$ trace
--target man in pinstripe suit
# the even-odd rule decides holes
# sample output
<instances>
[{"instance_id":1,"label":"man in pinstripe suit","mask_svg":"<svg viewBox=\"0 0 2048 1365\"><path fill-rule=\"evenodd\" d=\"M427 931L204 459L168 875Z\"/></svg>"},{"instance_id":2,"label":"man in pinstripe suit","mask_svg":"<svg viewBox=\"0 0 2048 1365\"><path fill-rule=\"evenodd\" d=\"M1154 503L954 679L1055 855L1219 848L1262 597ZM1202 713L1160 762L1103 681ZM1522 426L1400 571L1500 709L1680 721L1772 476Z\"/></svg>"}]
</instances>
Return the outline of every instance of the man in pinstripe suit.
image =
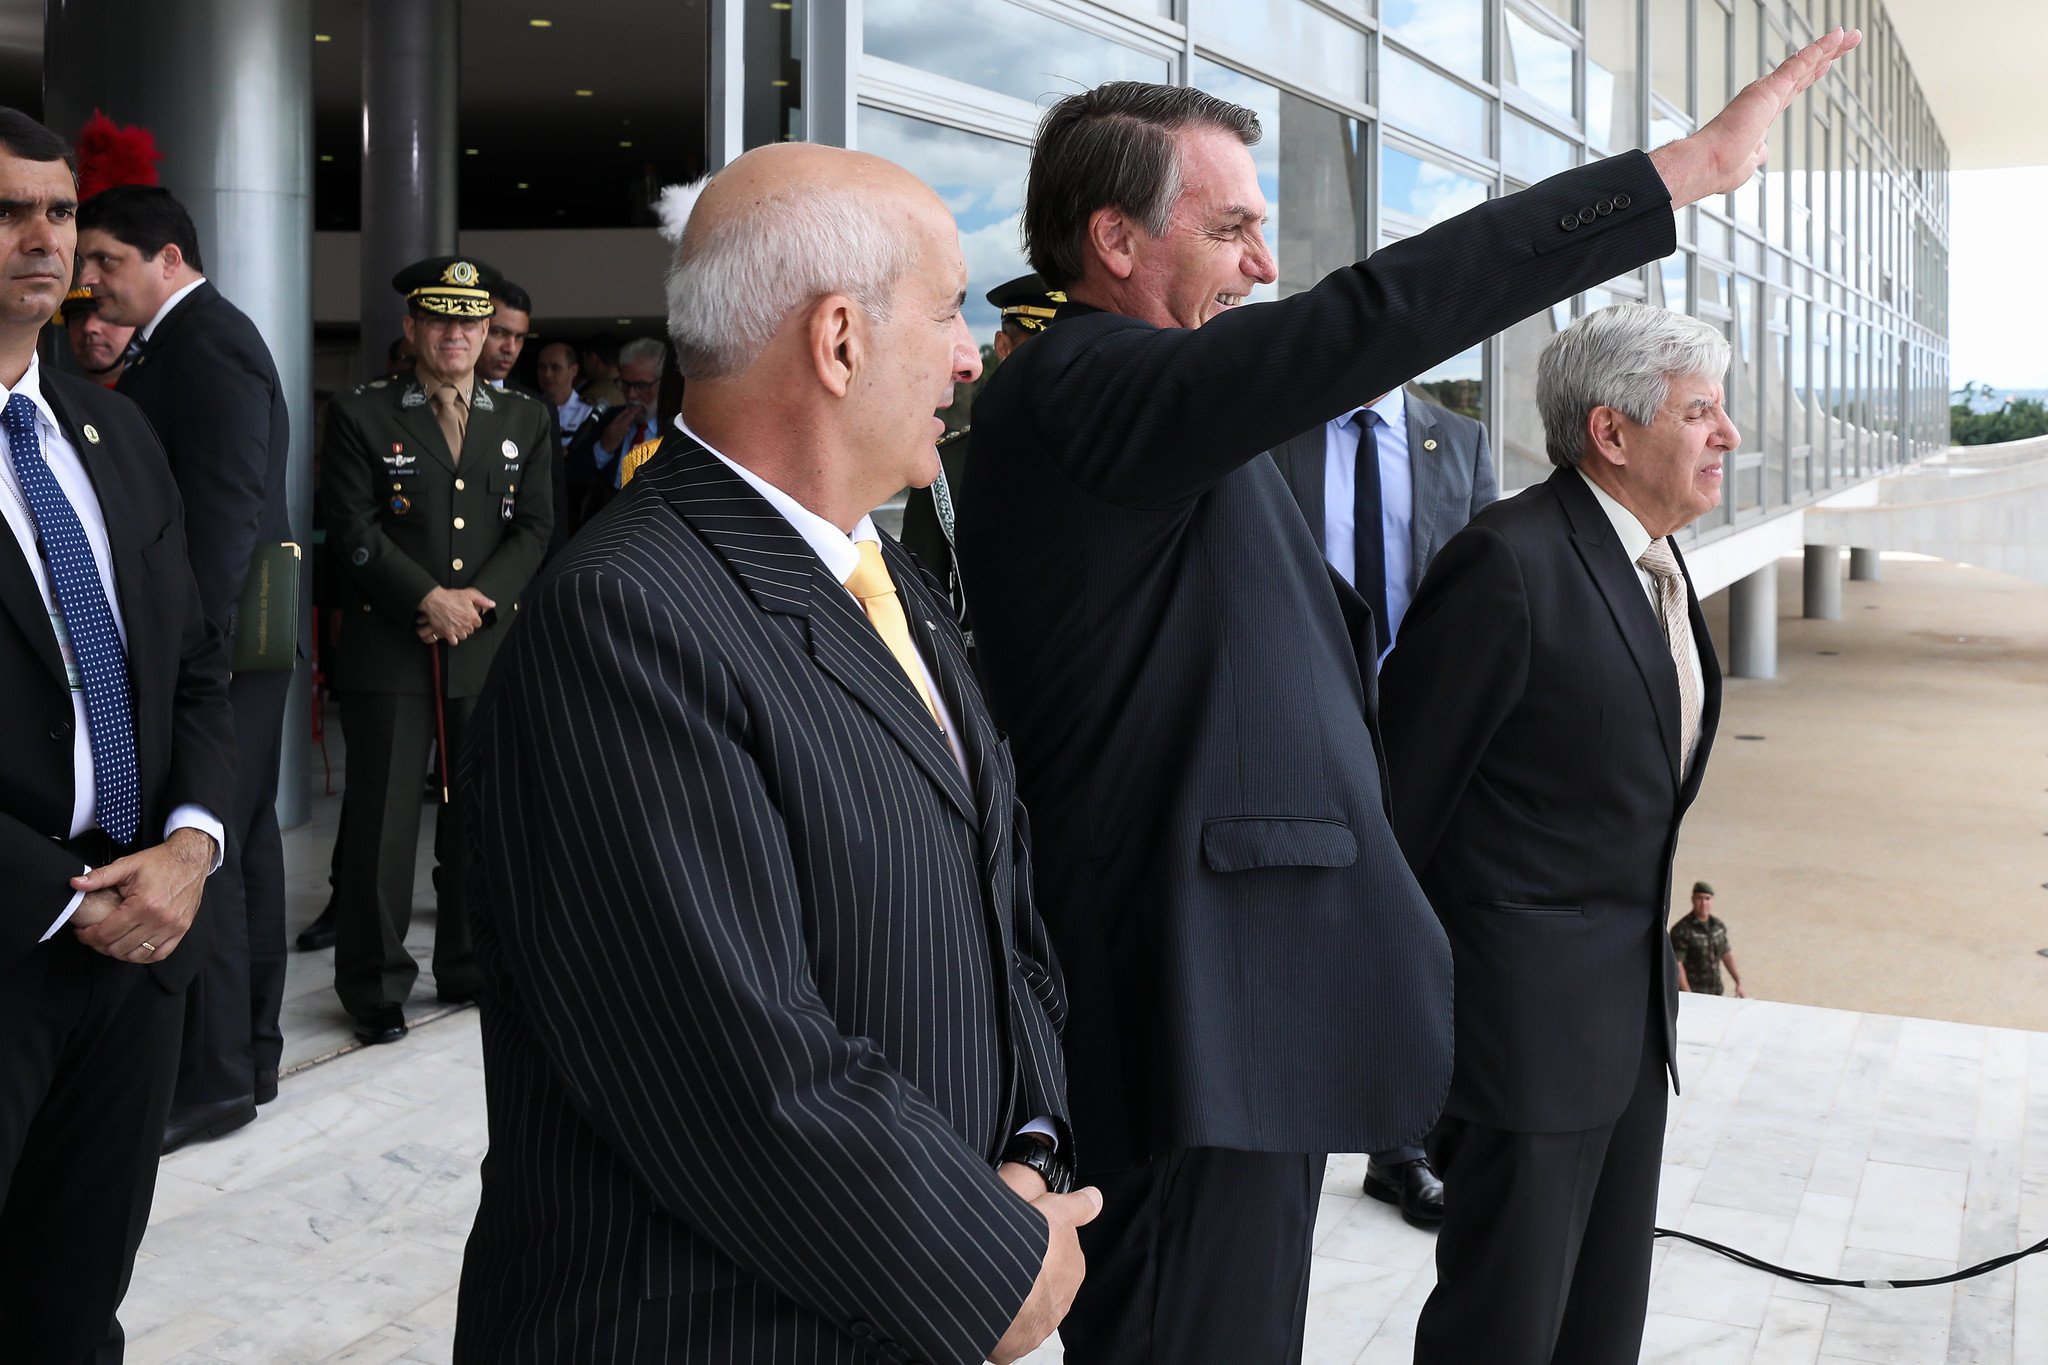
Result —
<instances>
[{"instance_id":1,"label":"man in pinstripe suit","mask_svg":"<svg viewBox=\"0 0 2048 1365\"><path fill-rule=\"evenodd\" d=\"M629 488L567 550L531 597L479 705L462 775L475 809L473 894L492 1143L461 1285L456 1355L461 1361L1011 1362L1051 1334L1082 1278L1076 1229L1101 1207L1095 1190L1073 1193L1060 1045L1063 991L1032 901L1013 767L976 690L947 601L867 515L897 488L936 476L937 410L980 366L960 315L966 273L955 228L935 195L896 166L857 153L790 143L750 152L722 173L700 201L670 277L671 327L689 384L683 418Z\"/></svg>"}]
</instances>

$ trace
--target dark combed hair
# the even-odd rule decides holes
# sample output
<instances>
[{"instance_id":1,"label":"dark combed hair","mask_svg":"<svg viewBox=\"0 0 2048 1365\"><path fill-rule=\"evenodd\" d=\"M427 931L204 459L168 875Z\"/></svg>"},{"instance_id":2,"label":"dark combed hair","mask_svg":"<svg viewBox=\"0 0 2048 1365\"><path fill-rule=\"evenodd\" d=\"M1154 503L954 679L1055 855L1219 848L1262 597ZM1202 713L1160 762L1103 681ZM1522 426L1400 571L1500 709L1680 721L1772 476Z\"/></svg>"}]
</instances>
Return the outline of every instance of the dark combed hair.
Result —
<instances>
[{"instance_id":1,"label":"dark combed hair","mask_svg":"<svg viewBox=\"0 0 2048 1365\"><path fill-rule=\"evenodd\" d=\"M1023 217L1025 248L1030 264L1052 289L1063 289L1082 279L1090 217L1099 209L1113 206L1156 236L1164 234L1182 183L1175 135L1192 126L1213 127L1232 134L1249 147L1260 139L1261 127L1255 112L1193 88L1118 80L1060 100L1049 109L1040 124L1030 166Z\"/></svg>"},{"instance_id":2,"label":"dark combed hair","mask_svg":"<svg viewBox=\"0 0 2048 1365\"><path fill-rule=\"evenodd\" d=\"M12 107L0 106L0 144L9 154L28 161L45 163L63 160L75 175L76 163L70 146L65 140L34 119Z\"/></svg>"},{"instance_id":3,"label":"dark combed hair","mask_svg":"<svg viewBox=\"0 0 2048 1365\"><path fill-rule=\"evenodd\" d=\"M76 220L80 231L101 230L140 252L146 259L160 254L166 245L176 245L187 263L196 271L204 272L196 229L186 208L165 189L154 186L127 185L107 189L82 203Z\"/></svg>"},{"instance_id":4,"label":"dark combed hair","mask_svg":"<svg viewBox=\"0 0 2048 1365\"><path fill-rule=\"evenodd\" d=\"M520 286L508 280L502 280L492 291L492 296L514 310L528 313L532 313L532 301L527 291Z\"/></svg>"}]
</instances>

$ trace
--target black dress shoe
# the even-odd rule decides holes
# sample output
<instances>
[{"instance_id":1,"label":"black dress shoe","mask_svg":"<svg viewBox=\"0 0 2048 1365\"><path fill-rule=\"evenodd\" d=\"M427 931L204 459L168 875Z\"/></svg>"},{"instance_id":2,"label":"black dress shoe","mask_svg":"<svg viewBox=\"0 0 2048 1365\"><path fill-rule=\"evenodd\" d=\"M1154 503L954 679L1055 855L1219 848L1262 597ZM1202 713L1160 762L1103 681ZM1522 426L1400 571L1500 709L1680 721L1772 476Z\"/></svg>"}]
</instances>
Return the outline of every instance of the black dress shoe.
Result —
<instances>
[{"instance_id":1,"label":"black dress shoe","mask_svg":"<svg viewBox=\"0 0 2048 1365\"><path fill-rule=\"evenodd\" d=\"M298 950L311 951L333 947L337 936L335 903L331 900L314 921L298 934L295 941Z\"/></svg>"},{"instance_id":2,"label":"black dress shoe","mask_svg":"<svg viewBox=\"0 0 2048 1365\"><path fill-rule=\"evenodd\" d=\"M1423 1230L1433 1230L1440 1226L1444 1218L1443 1185L1426 1158L1384 1166L1370 1159L1363 1187L1365 1194L1375 1199L1398 1206L1405 1221Z\"/></svg>"},{"instance_id":3,"label":"black dress shoe","mask_svg":"<svg viewBox=\"0 0 2048 1365\"><path fill-rule=\"evenodd\" d=\"M168 1154L193 1141L216 1138L248 1124L257 1117L255 1103L250 1095L220 1101L174 1108L168 1117L161 1153Z\"/></svg>"},{"instance_id":4,"label":"black dress shoe","mask_svg":"<svg viewBox=\"0 0 2048 1365\"><path fill-rule=\"evenodd\" d=\"M396 1042L404 1038L409 1030L401 1006L385 1005L355 1019L354 1036L365 1045L376 1045Z\"/></svg>"},{"instance_id":5,"label":"black dress shoe","mask_svg":"<svg viewBox=\"0 0 2048 1365\"><path fill-rule=\"evenodd\" d=\"M274 1070L256 1072L254 1084L254 1103L259 1106L269 1103L276 1098L278 1091L278 1072Z\"/></svg>"}]
</instances>

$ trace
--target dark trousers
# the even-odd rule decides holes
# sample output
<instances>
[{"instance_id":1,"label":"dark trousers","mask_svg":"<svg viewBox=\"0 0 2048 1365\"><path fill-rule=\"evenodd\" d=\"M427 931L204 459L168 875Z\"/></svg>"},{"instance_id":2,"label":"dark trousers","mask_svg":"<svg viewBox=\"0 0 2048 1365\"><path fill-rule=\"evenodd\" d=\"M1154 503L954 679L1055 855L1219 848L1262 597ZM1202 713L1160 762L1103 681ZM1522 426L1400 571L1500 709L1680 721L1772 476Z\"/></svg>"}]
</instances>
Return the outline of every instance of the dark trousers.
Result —
<instances>
[{"instance_id":1,"label":"dark trousers","mask_svg":"<svg viewBox=\"0 0 2048 1365\"><path fill-rule=\"evenodd\" d=\"M1446 1182L1446 1216L1437 1241L1438 1284L1422 1310L1416 1336L1415 1365L1635 1365L1644 1329L1668 1092L1659 1023L1653 1019L1646 1035L1636 1088L1623 1114L1612 1124L1578 1132L1528 1133L1497 1129L1446 1117L1430 1139L1430 1156Z\"/></svg>"},{"instance_id":2,"label":"dark trousers","mask_svg":"<svg viewBox=\"0 0 2048 1365\"><path fill-rule=\"evenodd\" d=\"M73 1365L120 1360L124 1341L115 1313L127 1289L137 1248L146 1226L176 1067L182 992L166 992L142 968L103 956L81 945L66 928L0 975L0 1238L0 1357L20 1365Z\"/></svg>"},{"instance_id":3,"label":"dark trousers","mask_svg":"<svg viewBox=\"0 0 2048 1365\"><path fill-rule=\"evenodd\" d=\"M335 986L342 1005L359 1018L385 1005L403 1005L419 971L404 945L412 914L423 773L436 732L431 696L352 692L343 697L341 711L347 750L347 774L338 834ZM480 984L465 903L467 853L462 798L451 789L452 802L438 809L434 847L439 867L433 969L438 988L474 992ZM466 697L445 702L447 753L459 755L474 701Z\"/></svg>"},{"instance_id":4,"label":"dark trousers","mask_svg":"<svg viewBox=\"0 0 2048 1365\"><path fill-rule=\"evenodd\" d=\"M1140 1166L1099 1179L1105 1209L1079 1232L1088 1274L1060 1331L1067 1365L1286 1365L1302 1355L1313 1230L1326 1157L1199 1148L1161 1153Z\"/></svg>"},{"instance_id":5,"label":"dark trousers","mask_svg":"<svg viewBox=\"0 0 2048 1365\"><path fill-rule=\"evenodd\" d=\"M221 868L208 880L199 914L208 915L214 931L206 957L188 990L174 1108L252 1096L256 1073L277 1071L283 1043L279 1021L284 992L286 963L284 861L275 808L285 709L293 674L280 671L237 675L229 685L238 762L234 810L221 813L227 836Z\"/></svg>"}]
</instances>

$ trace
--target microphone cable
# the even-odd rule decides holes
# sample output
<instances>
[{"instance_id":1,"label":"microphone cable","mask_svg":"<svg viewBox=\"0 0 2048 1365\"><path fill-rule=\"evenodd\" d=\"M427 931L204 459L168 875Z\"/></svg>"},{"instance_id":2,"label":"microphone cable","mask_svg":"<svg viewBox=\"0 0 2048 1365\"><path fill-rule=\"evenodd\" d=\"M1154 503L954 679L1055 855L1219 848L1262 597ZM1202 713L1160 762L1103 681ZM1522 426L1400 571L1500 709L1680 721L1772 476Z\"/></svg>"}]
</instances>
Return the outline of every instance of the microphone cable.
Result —
<instances>
[{"instance_id":1,"label":"microphone cable","mask_svg":"<svg viewBox=\"0 0 2048 1365\"><path fill-rule=\"evenodd\" d=\"M2048 1250L2048 1237L2023 1249L1938 1277L1896 1280L1842 1278L1818 1275L1773 1264L1750 1254L1698 1236L1658 1226L1654 1231L1654 1238L1670 1238L1687 1242L1742 1264L1778 1277L1810 1285L1872 1289L1909 1289L1941 1286L1977 1277Z\"/></svg>"}]
</instances>

